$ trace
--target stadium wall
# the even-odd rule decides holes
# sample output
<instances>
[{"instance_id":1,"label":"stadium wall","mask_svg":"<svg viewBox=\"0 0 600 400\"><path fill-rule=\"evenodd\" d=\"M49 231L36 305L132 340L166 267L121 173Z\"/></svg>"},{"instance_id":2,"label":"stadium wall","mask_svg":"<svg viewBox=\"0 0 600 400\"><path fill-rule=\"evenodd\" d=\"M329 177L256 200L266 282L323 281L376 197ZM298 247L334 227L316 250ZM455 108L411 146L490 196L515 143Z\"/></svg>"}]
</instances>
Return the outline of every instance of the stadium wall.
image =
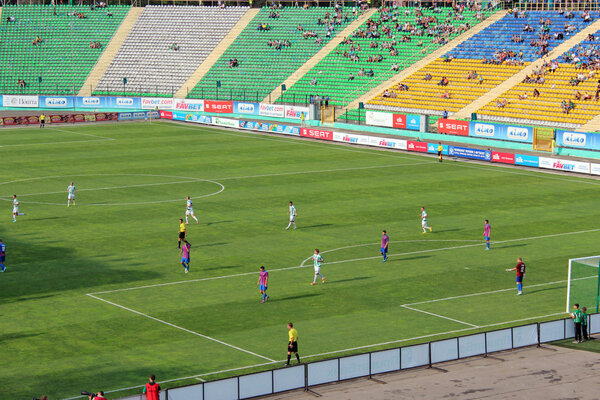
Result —
<instances>
[{"instance_id":1,"label":"stadium wall","mask_svg":"<svg viewBox=\"0 0 600 400\"><path fill-rule=\"evenodd\" d=\"M281 369L276 369L164 390L161 400L184 400L188 399L207 400L237 400L246 399L300 389L308 390L315 386L381 374L406 370L421 367L431 367L435 364L478 356L486 356L494 353L542 344L574 337L574 324L571 318L528 324L434 341L426 343L323 360ZM600 314L593 314L589 316L588 328L590 334L600 333ZM134 395L119 400L141 400L143 395Z\"/></svg>"}]
</instances>

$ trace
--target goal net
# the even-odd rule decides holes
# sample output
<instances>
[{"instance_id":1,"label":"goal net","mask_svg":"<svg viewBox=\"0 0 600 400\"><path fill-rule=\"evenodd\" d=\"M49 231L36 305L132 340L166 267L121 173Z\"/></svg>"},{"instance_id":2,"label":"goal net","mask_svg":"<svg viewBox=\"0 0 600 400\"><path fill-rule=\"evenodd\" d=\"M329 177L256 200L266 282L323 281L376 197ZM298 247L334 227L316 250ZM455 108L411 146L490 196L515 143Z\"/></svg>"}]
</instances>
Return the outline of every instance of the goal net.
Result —
<instances>
[{"instance_id":1,"label":"goal net","mask_svg":"<svg viewBox=\"0 0 600 400\"><path fill-rule=\"evenodd\" d=\"M591 312L599 312L598 308L600 299L600 256L585 257L569 259L568 274L566 312L571 312L574 304L577 303L581 306L585 306Z\"/></svg>"}]
</instances>

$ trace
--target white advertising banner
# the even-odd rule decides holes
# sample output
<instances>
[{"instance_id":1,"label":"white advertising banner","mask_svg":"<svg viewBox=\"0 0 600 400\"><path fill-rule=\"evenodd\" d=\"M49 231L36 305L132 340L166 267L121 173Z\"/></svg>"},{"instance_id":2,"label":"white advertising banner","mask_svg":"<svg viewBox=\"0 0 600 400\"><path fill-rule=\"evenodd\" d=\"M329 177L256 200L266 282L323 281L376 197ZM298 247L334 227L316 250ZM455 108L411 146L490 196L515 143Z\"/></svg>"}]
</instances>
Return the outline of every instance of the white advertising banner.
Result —
<instances>
[{"instance_id":1,"label":"white advertising banner","mask_svg":"<svg viewBox=\"0 0 600 400\"><path fill-rule=\"evenodd\" d=\"M600 164L591 163L590 165L591 169L591 174L598 175L600 175Z\"/></svg>"},{"instance_id":2,"label":"white advertising banner","mask_svg":"<svg viewBox=\"0 0 600 400\"><path fill-rule=\"evenodd\" d=\"M157 108L162 109L172 109L174 104L174 98L142 98L141 103L142 109L153 109Z\"/></svg>"},{"instance_id":3,"label":"white advertising banner","mask_svg":"<svg viewBox=\"0 0 600 400\"><path fill-rule=\"evenodd\" d=\"M39 107L39 100L38 96L31 96L9 95L3 95L3 106L6 107L31 108L35 108Z\"/></svg>"},{"instance_id":4,"label":"white advertising banner","mask_svg":"<svg viewBox=\"0 0 600 400\"><path fill-rule=\"evenodd\" d=\"M175 98L173 103L173 107L175 110L188 111L204 111L204 100L200 99L183 99Z\"/></svg>"},{"instance_id":5,"label":"white advertising banner","mask_svg":"<svg viewBox=\"0 0 600 400\"><path fill-rule=\"evenodd\" d=\"M344 133L334 132L333 139L335 141L343 142L353 144L365 145L369 145L369 138L368 136L352 134Z\"/></svg>"},{"instance_id":6,"label":"white advertising banner","mask_svg":"<svg viewBox=\"0 0 600 400\"><path fill-rule=\"evenodd\" d=\"M304 114L304 118L308 120L309 109L308 107L288 106L287 105L284 107L285 113L285 118L297 119L301 119L301 114Z\"/></svg>"},{"instance_id":7,"label":"white advertising banner","mask_svg":"<svg viewBox=\"0 0 600 400\"><path fill-rule=\"evenodd\" d=\"M580 173L589 174L591 169L590 167L590 163L577 161L558 159L551 158L539 157L539 167L549 169Z\"/></svg>"},{"instance_id":8,"label":"white advertising banner","mask_svg":"<svg viewBox=\"0 0 600 400\"><path fill-rule=\"evenodd\" d=\"M213 117L213 125L214 125L233 128L239 128L239 124L238 120L230 119L229 118Z\"/></svg>"},{"instance_id":9,"label":"white advertising banner","mask_svg":"<svg viewBox=\"0 0 600 400\"><path fill-rule=\"evenodd\" d=\"M394 114L367 110L366 113L366 124L369 125L389 127L394 127L393 119L394 121Z\"/></svg>"},{"instance_id":10,"label":"white advertising banner","mask_svg":"<svg viewBox=\"0 0 600 400\"><path fill-rule=\"evenodd\" d=\"M259 115L263 116L283 118L285 113L285 106L281 105L265 104L261 103L260 105L259 103Z\"/></svg>"},{"instance_id":11,"label":"white advertising banner","mask_svg":"<svg viewBox=\"0 0 600 400\"><path fill-rule=\"evenodd\" d=\"M369 139L369 144L372 146L390 148L394 149L407 150L407 141L402 139L383 138L371 136Z\"/></svg>"}]
</instances>

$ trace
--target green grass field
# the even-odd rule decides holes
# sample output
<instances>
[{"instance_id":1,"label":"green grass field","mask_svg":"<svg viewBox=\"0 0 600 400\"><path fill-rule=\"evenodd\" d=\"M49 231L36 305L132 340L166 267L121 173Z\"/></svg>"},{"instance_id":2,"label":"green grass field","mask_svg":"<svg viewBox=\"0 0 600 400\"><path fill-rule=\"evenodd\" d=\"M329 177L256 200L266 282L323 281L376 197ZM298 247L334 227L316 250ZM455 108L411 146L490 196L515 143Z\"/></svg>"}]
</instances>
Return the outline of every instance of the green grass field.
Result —
<instances>
[{"instance_id":1,"label":"green grass field","mask_svg":"<svg viewBox=\"0 0 600 400\"><path fill-rule=\"evenodd\" d=\"M287 340L286 322L293 321L300 334L300 352L306 361L418 342L561 316L564 311L568 258L599 254L600 181L449 160L441 164L431 157L159 122L36 129L0 129L0 157L2 161L0 238L7 244L7 272L0 275L0 398L14 400L47 394L53 399L74 397L82 390L114 390L142 385L153 372L168 387L283 365ZM188 240L193 244L190 274L183 274L177 247L178 219L184 215L186 194L192 196L200 224L188 224ZM312 265L306 260L318 246L326 261L322 270L328 282L312 286ZM528 265L524 295L517 298L512 268L520 255ZM256 283L260 264L270 269L269 302L261 305ZM391 240L389 261L382 264L378 249L382 229L387 229ZM286 231L288 200L298 206L298 230ZM78 188L77 207L66 208L66 187L72 179ZM19 196L23 216L12 224L10 198L14 192ZM484 218L492 224L492 251L485 251L482 236ZM433 233L421 234L419 206L426 206ZM110 394L113 398L140 391L131 388Z\"/></svg>"}]
</instances>

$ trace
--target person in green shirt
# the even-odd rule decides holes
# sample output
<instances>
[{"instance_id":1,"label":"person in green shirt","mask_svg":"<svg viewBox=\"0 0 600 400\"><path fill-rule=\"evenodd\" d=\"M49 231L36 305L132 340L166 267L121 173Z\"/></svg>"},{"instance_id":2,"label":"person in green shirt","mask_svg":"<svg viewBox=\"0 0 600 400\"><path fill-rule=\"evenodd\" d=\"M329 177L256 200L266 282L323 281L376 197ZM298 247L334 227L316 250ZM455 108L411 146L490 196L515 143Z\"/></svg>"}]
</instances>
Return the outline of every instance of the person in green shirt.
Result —
<instances>
[{"instance_id":1,"label":"person in green shirt","mask_svg":"<svg viewBox=\"0 0 600 400\"><path fill-rule=\"evenodd\" d=\"M588 321L587 308L582 306L581 311L581 328L583 342L588 340Z\"/></svg>"},{"instance_id":2,"label":"person in green shirt","mask_svg":"<svg viewBox=\"0 0 600 400\"><path fill-rule=\"evenodd\" d=\"M577 303L575 304L574 305L574 311L570 314L572 319L574 320L575 341L572 343L581 343L581 316L582 312L579 308L579 304Z\"/></svg>"}]
</instances>

